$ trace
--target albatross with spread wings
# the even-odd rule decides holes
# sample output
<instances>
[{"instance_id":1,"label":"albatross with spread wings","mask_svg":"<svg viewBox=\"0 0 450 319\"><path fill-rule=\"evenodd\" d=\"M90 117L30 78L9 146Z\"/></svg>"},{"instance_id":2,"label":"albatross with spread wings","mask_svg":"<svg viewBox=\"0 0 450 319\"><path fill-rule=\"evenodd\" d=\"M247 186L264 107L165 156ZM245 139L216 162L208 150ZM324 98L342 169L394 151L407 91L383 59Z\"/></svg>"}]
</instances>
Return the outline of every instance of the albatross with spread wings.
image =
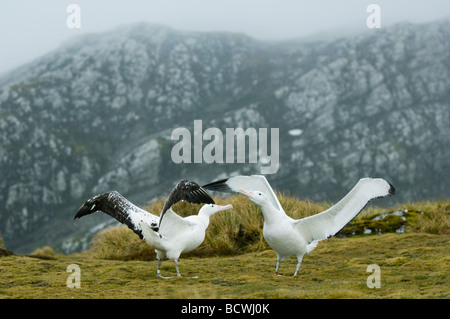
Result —
<instances>
[{"instance_id":1,"label":"albatross with spread wings","mask_svg":"<svg viewBox=\"0 0 450 319\"><path fill-rule=\"evenodd\" d=\"M128 227L155 249L158 261L157 276L163 278L170 278L161 276L160 269L163 257L174 259L177 276L181 276L178 267L178 259L180 254L194 250L204 241L205 231L209 224L209 217L220 211L231 209L231 205L220 206L215 204L212 198L197 183L185 180L180 180L168 197L159 216L154 215L136 206L116 191L100 194L86 201L77 212L74 219L99 211L106 213ZM184 218L179 216L172 210L172 206L182 200L192 203L205 203L196 215L189 216Z\"/></svg>"},{"instance_id":2,"label":"albatross with spread wings","mask_svg":"<svg viewBox=\"0 0 450 319\"><path fill-rule=\"evenodd\" d=\"M264 218L263 235L267 243L277 253L277 260L275 274L277 275L281 260L287 260L291 256L297 256L297 264L294 276L297 275L304 255L311 252L317 245L319 241L326 239L334 235L356 216L366 205L371 199L384 197L395 193L394 187L383 179L362 178L345 197L332 207L318 214L296 220L288 216L283 209L277 197L265 177L261 175L253 175L251 176L236 176L210 183L201 187L209 190L227 192L237 192L246 196L254 203L260 207Z\"/></svg>"}]
</instances>

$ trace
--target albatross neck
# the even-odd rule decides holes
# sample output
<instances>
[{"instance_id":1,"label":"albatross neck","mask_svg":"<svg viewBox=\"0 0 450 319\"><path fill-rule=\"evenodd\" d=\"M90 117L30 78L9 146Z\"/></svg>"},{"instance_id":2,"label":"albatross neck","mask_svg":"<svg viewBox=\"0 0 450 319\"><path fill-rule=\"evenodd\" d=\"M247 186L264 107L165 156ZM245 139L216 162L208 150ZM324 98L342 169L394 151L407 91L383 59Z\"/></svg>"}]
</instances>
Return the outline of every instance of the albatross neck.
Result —
<instances>
[{"instance_id":1,"label":"albatross neck","mask_svg":"<svg viewBox=\"0 0 450 319\"><path fill-rule=\"evenodd\" d=\"M280 217L279 215L279 211L271 204L267 202L266 202L261 205L259 205L260 208L265 220L265 222L269 223L276 222L276 220Z\"/></svg>"},{"instance_id":2,"label":"albatross neck","mask_svg":"<svg viewBox=\"0 0 450 319\"><path fill-rule=\"evenodd\" d=\"M210 219L210 215L202 212L201 212L197 215L197 219L200 224L206 229L209 225Z\"/></svg>"}]
</instances>

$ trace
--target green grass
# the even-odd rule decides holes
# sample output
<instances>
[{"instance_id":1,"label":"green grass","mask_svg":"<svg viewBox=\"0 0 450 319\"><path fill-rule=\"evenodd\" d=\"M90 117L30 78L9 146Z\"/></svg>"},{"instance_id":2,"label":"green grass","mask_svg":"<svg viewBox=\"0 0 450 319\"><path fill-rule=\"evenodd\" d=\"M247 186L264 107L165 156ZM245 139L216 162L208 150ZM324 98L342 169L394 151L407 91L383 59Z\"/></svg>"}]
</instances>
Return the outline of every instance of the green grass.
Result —
<instances>
[{"instance_id":1,"label":"green grass","mask_svg":"<svg viewBox=\"0 0 450 319\"><path fill-rule=\"evenodd\" d=\"M278 277L273 274L276 257L272 249L229 256L188 257L180 259L180 272L186 276L198 275L199 279L181 278L161 279L156 277L156 261L132 260L128 261L99 259L85 254L62 256L50 260L21 256L2 257L0 261L0 298L450 298L449 256L448 251L450 235L415 234L389 234L351 238L333 238L320 243L310 255L305 256L298 276L290 277L295 269L295 259L281 263L280 272L288 276ZM66 268L71 264L78 264L81 270L81 288L67 288L66 281L69 275ZM366 282L369 275L366 268L370 264L379 264L381 271L381 288L368 288ZM173 261L164 261L161 272L165 275L175 275Z\"/></svg>"},{"instance_id":2,"label":"green grass","mask_svg":"<svg viewBox=\"0 0 450 319\"><path fill-rule=\"evenodd\" d=\"M273 276L277 254L265 244L262 235L262 217L256 206L241 198L231 197L217 200L219 204L231 202L235 209L213 216L205 241L197 250L180 258L180 271L185 276L199 276L199 279L181 278L161 279L156 276L156 263L153 250L145 244L133 233L125 227L114 228L100 232L95 238L89 250L78 254L58 255L49 247L38 249L29 256L7 255L0 256L0 298L372 298L450 298L450 234L449 219L450 203L446 201L410 203L386 209L369 207L350 223L341 233L354 232L362 227L369 227L373 217L385 212L401 209L408 210L406 221L388 219L384 224L401 223L405 225L406 233L400 234L389 232L381 234L359 235L343 238L335 237L321 242L311 254L305 256L298 276L291 277L295 269L296 260L281 262L280 273L287 276ZM281 196L282 205L297 218L319 212L330 205L298 200L287 196ZM368 278L367 265L376 264L381 268L381 288L368 288L366 283ZM66 268L72 264L78 265L81 270L81 288L68 288L66 282L70 274ZM173 261L164 260L161 274L168 276L175 276ZM173 210L194 213L195 209L184 203L179 203ZM153 211L161 210L162 200L147 208ZM386 226L384 230L393 228Z\"/></svg>"}]
</instances>

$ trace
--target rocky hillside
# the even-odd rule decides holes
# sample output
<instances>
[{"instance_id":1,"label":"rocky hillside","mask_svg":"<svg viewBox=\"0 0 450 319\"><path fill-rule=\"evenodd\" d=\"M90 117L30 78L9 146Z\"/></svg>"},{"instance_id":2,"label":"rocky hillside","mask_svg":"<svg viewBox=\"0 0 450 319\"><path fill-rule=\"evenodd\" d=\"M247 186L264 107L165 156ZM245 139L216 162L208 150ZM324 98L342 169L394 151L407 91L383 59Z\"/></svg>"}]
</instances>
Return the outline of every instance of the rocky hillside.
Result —
<instances>
[{"instance_id":1,"label":"rocky hillside","mask_svg":"<svg viewBox=\"0 0 450 319\"><path fill-rule=\"evenodd\" d=\"M450 116L450 20L423 25L403 24L329 42L286 41L279 43L257 41L242 34L181 32L162 26L140 24L106 33L81 37L64 44L58 49L0 78L0 232L7 248L23 253L46 244L67 252L85 248L90 235L115 221L99 213L73 222L75 211L87 199L100 192L116 190L140 205L168 192L180 178L189 178L202 184L231 174L260 174L260 163L224 164L174 164L170 152L177 141L171 140L171 132L178 127L187 127L192 133L194 120L202 119L203 128L216 127L225 133L226 128L279 128L279 171L267 177L274 187L300 197L323 201L336 201L363 176L379 176L390 180L397 188L396 200L416 200L449 196Z\"/></svg>"}]
</instances>

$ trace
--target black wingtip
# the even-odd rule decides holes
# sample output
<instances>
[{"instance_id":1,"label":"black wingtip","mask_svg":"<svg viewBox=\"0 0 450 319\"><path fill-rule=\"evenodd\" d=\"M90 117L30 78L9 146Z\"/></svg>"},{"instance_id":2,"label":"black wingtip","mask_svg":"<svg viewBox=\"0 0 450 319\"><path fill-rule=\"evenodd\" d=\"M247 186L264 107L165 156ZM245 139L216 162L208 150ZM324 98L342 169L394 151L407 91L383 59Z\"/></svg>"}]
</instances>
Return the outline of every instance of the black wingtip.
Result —
<instances>
[{"instance_id":1,"label":"black wingtip","mask_svg":"<svg viewBox=\"0 0 450 319\"><path fill-rule=\"evenodd\" d=\"M75 216L74 215L74 220L79 218L83 216L84 214L83 215L85 208L84 209L85 205L84 203L83 206L80 207L77 212Z\"/></svg>"},{"instance_id":2,"label":"black wingtip","mask_svg":"<svg viewBox=\"0 0 450 319\"><path fill-rule=\"evenodd\" d=\"M86 201L79 209L74 217L74 220L82 217L89 214L93 213L98 210L96 209L94 209L96 204L94 200L93 199L89 199L91 200Z\"/></svg>"},{"instance_id":3,"label":"black wingtip","mask_svg":"<svg viewBox=\"0 0 450 319\"><path fill-rule=\"evenodd\" d=\"M201 187L199 189L203 196L202 197L202 201L207 204L215 204L215 202L211 196Z\"/></svg>"},{"instance_id":4,"label":"black wingtip","mask_svg":"<svg viewBox=\"0 0 450 319\"><path fill-rule=\"evenodd\" d=\"M389 191L388 191L390 195L395 195L395 190L394 186L390 183L388 182L390 186L390 187Z\"/></svg>"},{"instance_id":5,"label":"black wingtip","mask_svg":"<svg viewBox=\"0 0 450 319\"><path fill-rule=\"evenodd\" d=\"M233 191L226 183L228 180L228 178L227 178L212 182L203 186L201 187L212 191L217 191L233 193Z\"/></svg>"},{"instance_id":6,"label":"black wingtip","mask_svg":"<svg viewBox=\"0 0 450 319\"><path fill-rule=\"evenodd\" d=\"M86 204L83 204L83 206L81 206L74 217L74 220L78 219L87 214L86 211L89 210L85 208Z\"/></svg>"},{"instance_id":7,"label":"black wingtip","mask_svg":"<svg viewBox=\"0 0 450 319\"><path fill-rule=\"evenodd\" d=\"M192 203L201 204L199 203L211 204L215 204L214 200L210 197L210 196L202 187L198 186L198 189L187 194L187 200Z\"/></svg>"}]
</instances>

